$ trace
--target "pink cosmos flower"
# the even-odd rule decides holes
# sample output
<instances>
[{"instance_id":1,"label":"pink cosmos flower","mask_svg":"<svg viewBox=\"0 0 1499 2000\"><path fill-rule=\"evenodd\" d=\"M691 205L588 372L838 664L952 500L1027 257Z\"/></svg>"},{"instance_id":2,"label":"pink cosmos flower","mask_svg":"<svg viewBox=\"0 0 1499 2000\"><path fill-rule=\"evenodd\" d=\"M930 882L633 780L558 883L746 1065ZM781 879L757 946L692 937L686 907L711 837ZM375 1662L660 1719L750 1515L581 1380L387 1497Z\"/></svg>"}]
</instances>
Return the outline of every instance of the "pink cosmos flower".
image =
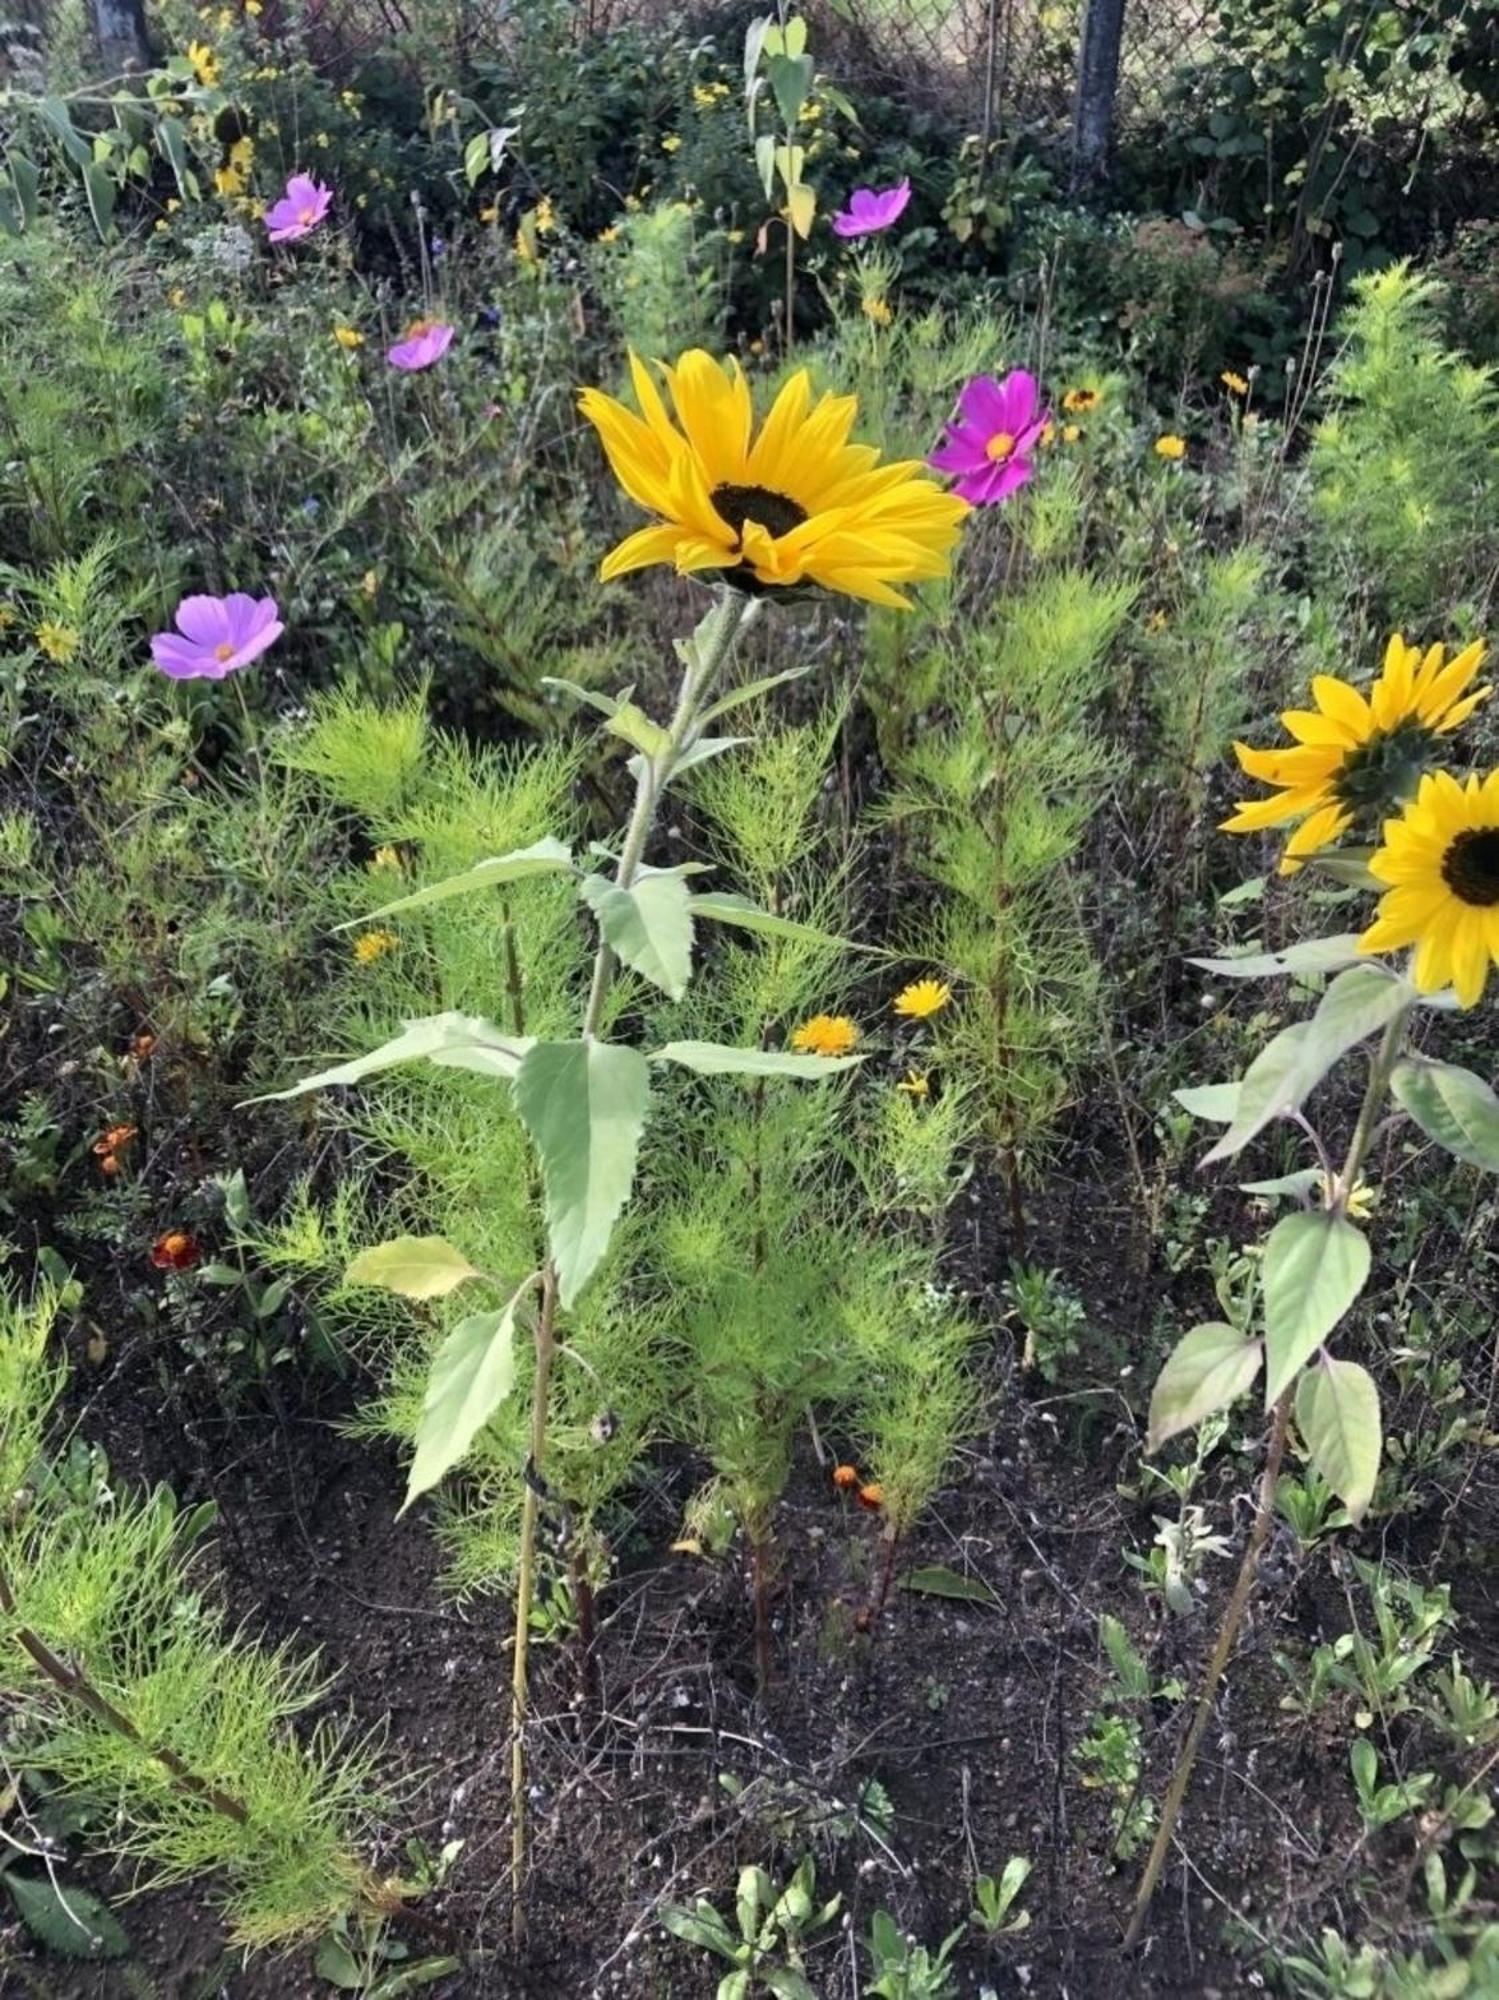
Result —
<instances>
[{"instance_id":1,"label":"pink cosmos flower","mask_svg":"<svg viewBox=\"0 0 1499 2000\"><path fill-rule=\"evenodd\" d=\"M150 642L153 659L159 669L173 679L206 678L219 681L261 655L285 630L274 597L257 598L236 591L222 598L196 594L182 599L175 615L176 632L154 634Z\"/></svg>"},{"instance_id":2,"label":"pink cosmos flower","mask_svg":"<svg viewBox=\"0 0 1499 2000\"><path fill-rule=\"evenodd\" d=\"M299 240L309 234L325 217L333 199L332 189L303 173L294 173L289 177L283 196L267 210L263 218L271 244Z\"/></svg>"},{"instance_id":3,"label":"pink cosmos flower","mask_svg":"<svg viewBox=\"0 0 1499 2000\"><path fill-rule=\"evenodd\" d=\"M1003 502L1028 481L1034 469L1031 454L1050 421L1050 412L1040 407L1037 381L1030 372L1017 368L1000 381L986 375L968 382L959 399L959 420L947 425L945 442L926 462L935 469L959 475L955 488L959 496L978 506Z\"/></svg>"},{"instance_id":4,"label":"pink cosmos flower","mask_svg":"<svg viewBox=\"0 0 1499 2000\"><path fill-rule=\"evenodd\" d=\"M911 196L911 185L908 177L895 186L882 192L860 187L854 191L847 208L831 217L831 226L836 234L844 238L854 238L880 232L892 226L905 211Z\"/></svg>"},{"instance_id":5,"label":"pink cosmos flower","mask_svg":"<svg viewBox=\"0 0 1499 2000\"><path fill-rule=\"evenodd\" d=\"M436 319L421 319L411 324L402 340L388 349L387 360L393 367L406 372L416 372L431 366L446 352L454 337L455 330L451 325Z\"/></svg>"}]
</instances>

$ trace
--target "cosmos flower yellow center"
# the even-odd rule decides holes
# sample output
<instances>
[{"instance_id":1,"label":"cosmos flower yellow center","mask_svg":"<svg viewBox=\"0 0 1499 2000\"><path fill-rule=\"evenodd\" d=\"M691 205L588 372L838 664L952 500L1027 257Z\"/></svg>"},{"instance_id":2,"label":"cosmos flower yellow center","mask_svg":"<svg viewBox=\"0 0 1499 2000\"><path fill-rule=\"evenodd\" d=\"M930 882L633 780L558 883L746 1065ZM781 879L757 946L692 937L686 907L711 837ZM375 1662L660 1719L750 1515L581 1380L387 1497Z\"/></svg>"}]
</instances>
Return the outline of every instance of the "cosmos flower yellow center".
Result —
<instances>
[{"instance_id":1,"label":"cosmos flower yellow center","mask_svg":"<svg viewBox=\"0 0 1499 2000\"><path fill-rule=\"evenodd\" d=\"M1011 433L1001 431L996 433L989 439L985 448L988 459L993 462L999 462L1009 457L1015 449L1016 439Z\"/></svg>"},{"instance_id":2,"label":"cosmos flower yellow center","mask_svg":"<svg viewBox=\"0 0 1499 2000\"><path fill-rule=\"evenodd\" d=\"M213 654L216 660L224 662L233 656L234 648L232 643L225 641L217 644L213 649Z\"/></svg>"},{"instance_id":3,"label":"cosmos flower yellow center","mask_svg":"<svg viewBox=\"0 0 1499 2000\"><path fill-rule=\"evenodd\" d=\"M1459 900L1472 907L1487 908L1499 905L1499 826L1463 829L1449 844L1441 863L1441 875L1448 887Z\"/></svg>"}]
</instances>

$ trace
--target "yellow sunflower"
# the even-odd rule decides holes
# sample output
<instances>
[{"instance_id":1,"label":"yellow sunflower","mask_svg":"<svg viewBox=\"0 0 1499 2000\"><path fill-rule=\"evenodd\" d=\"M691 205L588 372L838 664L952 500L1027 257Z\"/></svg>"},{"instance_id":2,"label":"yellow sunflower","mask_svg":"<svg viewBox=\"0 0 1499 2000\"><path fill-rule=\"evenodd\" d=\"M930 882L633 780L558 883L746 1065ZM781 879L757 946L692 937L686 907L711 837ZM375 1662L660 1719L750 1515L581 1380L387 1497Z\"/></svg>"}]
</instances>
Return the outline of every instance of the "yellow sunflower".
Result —
<instances>
[{"instance_id":1,"label":"yellow sunflower","mask_svg":"<svg viewBox=\"0 0 1499 2000\"><path fill-rule=\"evenodd\" d=\"M831 1057L847 1054L859 1040L859 1029L849 1017L823 1015L812 1017L796 1029L790 1037L792 1048L799 1052Z\"/></svg>"},{"instance_id":2,"label":"yellow sunflower","mask_svg":"<svg viewBox=\"0 0 1499 2000\"><path fill-rule=\"evenodd\" d=\"M1064 411L1070 414L1086 413L1095 409L1101 400L1101 392L1095 388L1082 387L1068 390L1062 398L1062 406Z\"/></svg>"},{"instance_id":3,"label":"yellow sunflower","mask_svg":"<svg viewBox=\"0 0 1499 2000\"><path fill-rule=\"evenodd\" d=\"M1281 721L1296 742L1294 748L1258 750L1236 742L1235 750L1245 774L1278 788L1276 796L1246 802L1221 826L1224 831L1251 832L1293 820L1301 822L1289 839L1279 872L1295 873L1305 858L1340 837L1360 813L1395 806L1410 795L1423 769L1433 761L1441 738L1459 726L1491 691L1486 687L1468 692L1485 654L1481 642L1468 646L1449 663L1440 644L1422 654L1395 633L1389 642L1381 673L1366 697L1341 679L1319 675L1311 683L1316 709L1284 711Z\"/></svg>"},{"instance_id":4,"label":"yellow sunflower","mask_svg":"<svg viewBox=\"0 0 1499 2000\"><path fill-rule=\"evenodd\" d=\"M855 397L824 395L814 403L809 375L801 369L786 382L756 436L750 387L735 361L724 367L700 349L661 369L676 413L670 416L649 370L633 353L629 360L641 417L598 389L584 390L579 407L598 431L616 477L629 496L658 519L622 541L602 562L604 581L648 565L672 562L680 573L716 571L747 593L810 584L902 609L909 601L893 586L946 575L967 504L929 479L917 460L880 465L877 448L847 442L858 411Z\"/></svg>"},{"instance_id":5,"label":"yellow sunflower","mask_svg":"<svg viewBox=\"0 0 1499 2000\"><path fill-rule=\"evenodd\" d=\"M1491 964L1499 966L1499 768L1482 779L1473 774L1464 785L1447 772L1427 773L1400 818L1385 822L1383 844L1370 860L1370 871L1388 887L1379 904L1375 920L1358 942L1364 952L1385 952L1415 945L1410 977L1425 993L1451 985L1464 1009L1481 998Z\"/></svg>"}]
</instances>

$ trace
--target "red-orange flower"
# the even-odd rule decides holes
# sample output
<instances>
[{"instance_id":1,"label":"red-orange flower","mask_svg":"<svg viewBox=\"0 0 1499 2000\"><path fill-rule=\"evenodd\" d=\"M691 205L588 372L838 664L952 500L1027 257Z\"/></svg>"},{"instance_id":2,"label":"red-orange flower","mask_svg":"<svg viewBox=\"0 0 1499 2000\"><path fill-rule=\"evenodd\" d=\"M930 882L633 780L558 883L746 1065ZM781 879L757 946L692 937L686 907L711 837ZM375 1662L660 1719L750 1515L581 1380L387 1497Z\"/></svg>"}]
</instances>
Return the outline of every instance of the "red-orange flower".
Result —
<instances>
[{"instance_id":1,"label":"red-orange flower","mask_svg":"<svg viewBox=\"0 0 1499 2000\"><path fill-rule=\"evenodd\" d=\"M190 1233L182 1230L171 1230L160 1235L150 1250L150 1260L155 1269L181 1272L190 1269L200 1261L202 1253L200 1245Z\"/></svg>"},{"instance_id":2,"label":"red-orange flower","mask_svg":"<svg viewBox=\"0 0 1499 2000\"><path fill-rule=\"evenodd\" d=\"M834 1487L841 1492L851 1491L860 1484L860 1474L854 1465L844 1463L835 1466L831 1476Z\"/></svg>"},{"instance_id":3,"label":"red-orange flower","mask_svg":"<svg viewBox=\"0 0 1499 2000\"><path fill-rule=\"evenodd\" d=\"M884 1499L882 1486L877 1482L868 1482L860 1487L857 1495L858 1503L869 1511L878 1511L882 1508Z\"/></svg>"},{"instance_id":4,"label":"red-orange flower","mask_svg":"<svg viewBox=\"0 0 1499 2000\"><path fill-rule=\"evenodd\" d=\"M137 1127L127 1124L120 1124L110 1128L93 1142L92 1151L99 1161L101 1172L111 1178L119 1173L121 1165L119 1155L138 1135Z\"/></svg>"}]
</instances>

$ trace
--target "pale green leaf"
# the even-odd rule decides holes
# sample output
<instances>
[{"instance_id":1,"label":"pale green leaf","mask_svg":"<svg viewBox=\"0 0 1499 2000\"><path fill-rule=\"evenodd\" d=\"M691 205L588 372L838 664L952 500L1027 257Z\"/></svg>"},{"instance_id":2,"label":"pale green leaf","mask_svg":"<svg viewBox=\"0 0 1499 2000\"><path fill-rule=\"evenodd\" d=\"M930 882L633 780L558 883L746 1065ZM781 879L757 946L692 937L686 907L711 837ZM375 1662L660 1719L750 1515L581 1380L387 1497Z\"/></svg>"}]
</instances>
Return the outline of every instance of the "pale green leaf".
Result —
<instances>
[{"instance_id":1,"label":"pale green leaf","mask_svg":"<svg viewBox=\"0 0 1499 2000\"><path fill-rule=\"evenodd\" d=\"M934 1565L912 1570L902 1580L902 1587L908 1591L994 1607L999 1601L991 1587L978 1578L964 1575L946 1566Z\"/></svg>"},{"instance_id":2,"label":"pale green leaf","mask_svg":"<svg viewBox=\"0 0 1499 2000\"><path fill-rule=\"evenodd\" d=\"M1323 1184L1325 1177L1320 1168L1313 1167L1294 1171L1286 1175L1239 1184L1242 1192L1258 1196L1270 1197L1283 1195L1304 1197Z\"/></svg>"},{"instance_id":3,"label":"pale green leaf","mask_svg":"<svg viewBox=\"0 0 1499 2000\"><path fill-rule=\"evenodd\" d=\"M814 1080L857 1066L866 1059L861 1055L824 1057L814 1054L735 1047L710 1042L689 1040L670 1043L651 1053L651 1062L670 1062L703 1075L778 1076Z\"/></svg>"},{"instance_id":4,"label":"pale green leaf","mask_svg":"<svg viewBox=\"0 0 1499 2000\"><path fill-rule=\"evenodd\" d=\"M487 1020L450 1012L407 1022L401 1034L376 1049L318 1073L282 1091L247 1100L247 1104L288 1100L320 1088L353 1084L368 1076L410 1061L427 1060L438 1066L457 1067L512 1080L532 1043L529 1038L504 1035Z\"/></svg>"},{"instance_id":5,"label":"pale green leaf","mask_svg":"<svg viewBox=\"0 0 1499 2000\"><path fill-rule=\"evenodd\" d=\"M1263 1362L1263 1344L1224 1322L1200 1324L1186 1334L1171 1353L1156 1379L1150 1402L1147 1451L1152 1453L1173 1436L1232 1403L1251 1386Z\"/></svg>"},{"instance_id":6,"label":"pale green leaf","mask_svg":"<svg viewBox=\"0 0 1499 2000\"><path fill-rule=\"evenodd\" d=\"M729 691L707 709L700 719L699 727L703 728L739 707L756 699L777 687L801 678L812 670L809 666L800 666L761 678Z\"/></svg>"},{"instance_id":7,"label":"pale green leaf","mask_svg":"<svg viewBox=\"0 0 1499 2000\"><path fill-rule=\"evenodd\" d=\"M655 722L633 702L621 700L605 725L605 732L621 738L648 758L657 759L669 748L671 741L670 733Z\"/></svg>"},{"instance_id":8,"label":"pale green leaf","mask_svg":"<svg viewBox=\"0 0 1499 2000\"><path fill-rule=\"evenodd\" d=\"M806 241L810 236L816 212L816 193L808 182L797 181L787 187L787 207L793 229L798 237Z\"/></svg>"},{"instance_id":9,"label":"pale green leaf","mask_svg":"<svg viewBox=\"0 0 1499 2000\"><path fill-rule=\"evenodd\" d=\"M1236 1114L1241 1086L1237 1081L1182 1089L1173 1092L1174 1099L1193 1115L1211 1122L1231 1124Z\"/></svg>"},{"instance_id":10,"label":"pale green leaf","mask_svg":"<svg viewBox=\"0 0 1499 2000\"><path fill-rule=\"evenodd\" d=\"M1374 1496L1382 1447L1381 1411L1377 1387L1366 1369L1356 1363L1325 1357L1305 1372L1297 1388L1296 1421L1317 1470L1343 1504L1354 1524L1362 1518Z\"/></svg>"},{"instance_id":11,"label":"pale green leaf","mask_svg":"<svg viewBox=\"0 0 1499 2000\"><path fill-rule=\"evenodd\" d=\"M91 218L101 242L110 240L113 234L112 220L116 203L117 191L114 181L105 169L91 161L82 167L81 172Z\"/></svg>"},{"instance_id":12,"label":"pale green leaf","mask_svg":"<svg viewBox=\"0 0 1499 2000\"><path fill-rule=\"evenodd\" d=\"M624 964L676 1000L683 998L690 977L693 941L692 896L685 879L674 871L654 871L640 874L630 886L624 889L595 874L584 878L579 893L597 919L603 937Z\"/></svg>"},{"instance_id":13,"label":"pale green leaf","mask_svg":"<svg viewBox=\"0 0 1499 2000\"><path fill-rule=\"evenodd\" d=\"M1335 972L1352 965L1367 964L1367 957L1359 952L1357 934L1350 933L1295 944L1280 951L1263 951L1223 957L1193 957L1188 963L1218 976L1233 978L1267 978L1293 973L1302 975Z\"/></svg>"},{"instance_id":14,"label":"pale green leaf","mask_svg":"<svg viewBox=\"0 0 1499 2000\"><path fill-rule=\"evenodd\" d=\"M812 926L781 917L761 909L746 898L735 893L708 891L692 897L692 908L694 915L733 925L761 935L824 945L842 950L869 950L873 948L854 945Z\"/></svg>"},{"instance_id":15,"label":"pale green leaf","mask_svg":"<svg viewBox=\"0 0 1499 2000\"><path fill-rule=\"evenodd\" d=\"M191 186L192 182L186 146L178 118L163 115L156 126L156 138L158 146L170 165L180 198L184 201L192 200Z\"/></svg>"},{"instance_id":16,"label":"pale green leaf","mask_svg":"<svg viewBox=\"0 0 1499 2000\"><path fill-rule=\"evenodd\" d=\"M513 1389L516 1366L514 1336L517 1309L535 1281L534 1274L519 1287L501 1309L468 1315L449 1331L434 1355L414 1439L415 1451L402 1511L433 1486L464 1457L481 1429Z\"/></svg>"},{"instance_id":17,"label":"pale green leaf","mask_svg":"<svg viewBox=\"0 0 1499 2000\"><path fill-rule=\"evenodd\" d=\"M628 702L633 692L633 685L614 696L598 690L590 689L568 679L554 676L542 676L539 682L541 686L557 689L608 717L612 718L621 705Z\"/></svg>"},{"instance_id":18,"label":"pale green leaf","mask_svg":"<svg viewBox=\"0 0 1499 2000\"><path fill-rule=\"evenodd\" d=\"M346 1283L379 1287L413 1299L430 1299L446 1296L460 1285L482 1275L452 1244L437 1236L415 1237L408 1234L361 1251L350 1263L345 1274Z\"/></svg>"},{"instance_id":19,"label":"pale green leaf","mask_svg":"<svg viewBox=\"0 0 1499 2000\"><path fill-rule=\"evenodd\" d=\"M1330 985L1313 1016L1280 1032L1250 1067L1243 1080L1236 1115L1227 1133L1204 1158L1204 1165L1233 1156L1275 1118L1297 1110L1313 1088L1342 1056L1411 1005L1416 993L1408 982L1375 965L1363 965L1343 971Z\"/></svg>"},{"instance_id":20,"label":"pale green leaf","mask_svg":"<svg viewBox=\"0 0 1499 2000\"><path fill-rule=\"evenodd\" d=\"M1406 1056L1396 1064L1391 1081L1393 1096L1424 1134L1460 1160L1493 1171L1499 1171L1499 1098L1487 1082L1468 1069L1423 1057Z\"/></svg>"},{"instance_id":21,"label":"pale green leaf","mask_svg":"<svg viewBox=\"0 0 1499 2000\"><path fill-rule=\"evenodd\" d=\"M336 927L340 932L399 913L440 902L455 896L534 877L571 873L573 866L571 852L565 844L548 835L524 849L480 861L464 871L424 887Z\"/></svg>"},{"instance_id":22,"label":"pale green leaf","mask_svg":"<svg viewBox=\"0 0 1499 2000\"><path fill-rule=\"evenodd\" d=\"M1277 1223L1266 1242L1262 1270L1267 1362L1266 1409L1274 1404L1300 1368L1349 1310L1367 1281L1372 1259L1367 1238L1342 1215L1332 1211L1293 1213Z\"/></svg>"},{"instance_id":23,"label":"pale green leaf","mask_svg":"<svg viewBox=\"0 0 1499 2000\"><path fill-rule=\"evenodd\" d=\"M630 1192L649 1101L649 1065L639 1050L623 1045L580 1040L536 1043L525 1055L514 1085L516 1107L536 1147L542 1167L549 1245L558 1272L561 1304L571 1305L604 1255L617 1218Z\"/></svg>"},{"instance_id":24,"label":"pale green leaf","mask_svg":"<svg viewBox=\"0 0 1499 2000\"><path fill-rule=\"evenodd\" d=\"M673 758L669 778L673 782L691 769L731 750L753 741L750 736L704 736ZM628 759L627 768L638 783L647 773L648 766L645 758L638 754Z\"/></svg>"}]
</instances>

